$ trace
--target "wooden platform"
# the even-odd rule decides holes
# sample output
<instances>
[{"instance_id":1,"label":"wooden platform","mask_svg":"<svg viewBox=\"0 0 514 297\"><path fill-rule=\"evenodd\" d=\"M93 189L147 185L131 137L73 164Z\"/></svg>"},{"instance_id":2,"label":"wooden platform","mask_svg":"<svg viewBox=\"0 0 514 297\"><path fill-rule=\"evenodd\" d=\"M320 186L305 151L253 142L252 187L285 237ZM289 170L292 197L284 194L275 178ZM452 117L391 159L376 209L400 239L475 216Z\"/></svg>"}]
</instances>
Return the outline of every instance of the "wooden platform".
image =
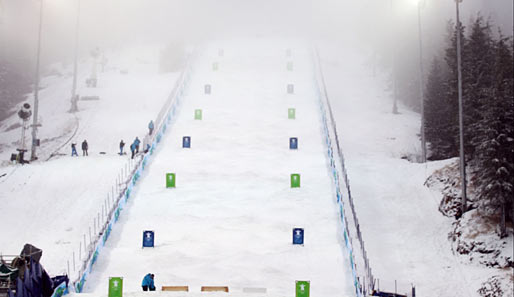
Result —
<instances>
[{"instance_id":1,"label":"wooden platform","mask_svg":"<svg viewBox=\"0 0 514 297\"><path fill-rule=\"evenodd\" d=\"M189 287L187 286L162 286L162 291L166 291L183 292L189 292Z\"/></svg>"},{"instance_id":2,"label":"wooden platform","mask_svg":"<svg viewBox=\"0 0 514 297\"><path fill-rule=\"evenodd\" d=\"M201 289L202 292L229 292L228 286L202 286Z\"/></svg>"}]
</instances>

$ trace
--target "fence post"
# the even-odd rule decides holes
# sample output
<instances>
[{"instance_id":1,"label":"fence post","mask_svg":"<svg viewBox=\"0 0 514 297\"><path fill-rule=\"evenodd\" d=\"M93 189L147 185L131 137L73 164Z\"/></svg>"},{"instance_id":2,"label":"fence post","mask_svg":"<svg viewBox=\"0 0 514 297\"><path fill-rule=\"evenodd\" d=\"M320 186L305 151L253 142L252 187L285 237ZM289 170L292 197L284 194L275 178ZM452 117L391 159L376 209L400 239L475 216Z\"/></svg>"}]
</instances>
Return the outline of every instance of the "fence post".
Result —
<instances>
[{"instance_id":1,"label":"fence post","mask_svg":"<svg viewBox=\"0 0 514 297\"><path fill-rule=\"evenodd\" d=\"M89 225L89 234L90 244L92 244L91 228Z\"/></svg>"},{"instance_id":2,"label":"fence post","mask_svg":"<svg viewBox=\"0 0 514 297\"><path fill-rule=\"evenodd\" d=\"M75 273L76 270L76 268L75 265L76 267L75 262L75 253L73 250L73 270Z\"/></svg>"}]
</instances>

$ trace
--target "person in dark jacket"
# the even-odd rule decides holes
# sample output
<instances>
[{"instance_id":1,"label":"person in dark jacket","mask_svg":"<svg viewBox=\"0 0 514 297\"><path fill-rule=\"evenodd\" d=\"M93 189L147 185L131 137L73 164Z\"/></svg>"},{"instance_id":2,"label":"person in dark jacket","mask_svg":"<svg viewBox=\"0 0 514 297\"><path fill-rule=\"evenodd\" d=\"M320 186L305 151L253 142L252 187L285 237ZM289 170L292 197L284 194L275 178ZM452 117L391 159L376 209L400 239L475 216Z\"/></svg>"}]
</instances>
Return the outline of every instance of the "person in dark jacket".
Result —
<instances>
[{"instance_id":1,"label":"person in dark jacket","mask_svg":"<svg viewBox=\"0 0 514 297\"><path fill-rule=\"evenodd\" d=\"M122 139L119 145L120 149L120 153L118 154L123 155L123 151L125 143L124 143Z\"/></svg>"},{"instance_id":2,"label":"person in dark jacket","mask_svg":"<svg viewBox=\"0 0 514 297\"><path fill-rule=\"evenodd\" d=\"M133 159L135 155L136 148L135 143L132 143L130 147L131 153L131 159Z\"/></svg>"},{"instance_id":3,"label":"person in dark jacket","mask_svg":"<svg viewBox=\"0 0 514 297\"><path fill-rule=\"evenodd\" d=\"M83 156L88 156L88 144L86 140L85 139L82 143L81 147L83 152Z\"/></svg>"},{"instance_id":4,"label":"person in dark jacket","mask_svg":"<svg viewBox=\"0 0 514 297\"><path fill-rule=\"evenodd\" d=\"M148 125L149 133L149 135L152 135L154 129L154 125L153 120L151 120Z\"/></svg>"},{"instance_id":5,"label":"person in dark jacket","mask_svg":"<svg viewBox=\"0 0 514 297\"><path fill-rule=\"evenodd\" d=\"M142 285L143 291L155 291L154 278L154 274L149 273L143 278Z\"/></svg>"},{"instance_id":6,"label":"person in dark jacket","mask_svg":"<svg viewBox=\"0 0 514 297\"><path fill-rule=\"evenodd\" d=\"M71 143L71 147L72 151L71 156L78 156L78 154L76 148L76 143Z\"/></svg>"},{"instance_id":7,"label":"person in dark jacket","mask_svg":"<svg viewBox=\"0 0 514 297\"><path fill-rule=\"evenodd\" d=\"M139 153L139 149L140 141L138 137L136 137L133 143L135 146L135 152L138 153Z\"/></svg>"}]
</instances>

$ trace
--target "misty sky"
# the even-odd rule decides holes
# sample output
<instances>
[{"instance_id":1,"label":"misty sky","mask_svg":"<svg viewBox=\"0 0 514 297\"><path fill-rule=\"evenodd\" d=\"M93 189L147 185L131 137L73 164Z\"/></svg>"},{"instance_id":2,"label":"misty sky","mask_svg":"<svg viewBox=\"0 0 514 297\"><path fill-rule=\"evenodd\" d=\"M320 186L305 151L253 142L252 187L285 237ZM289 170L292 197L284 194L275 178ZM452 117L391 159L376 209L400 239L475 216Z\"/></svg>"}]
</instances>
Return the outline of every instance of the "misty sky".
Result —
<instances>
[{"instance_id":1,"label":"misty sky","mask_svg":"<svg viewBox=\"0 0 514 297\"><path fill-rule=\"evenodd\" d=\"M406 35L417 39L417 17L416 0L393 0L391 10L391 0L236 0L81 0L80 27L80 42L81 54L87 53L94 47L106 48L123 46L127 44L154 43L164 44L169 42L193 44L212 39L269 37L296 38L331 41L350 45L354 44L382 46L388 41L401 42ZM28 54L35 53L40 0L0 0L0 50L5 53L22 51ZM75 20L78 0L43 0L44 5L43 50L44 59L51 61L69 60L73 54ZM440 42L444 36L447 20L455 18L455 5L453 0L424 0L422 15L424 42L429 48ZM512 0L465 0L461 5L464 25L479 11L485 17L490 17L494 24L502 27L505 35L512 35Z\"/></svg>"}]
</instances>

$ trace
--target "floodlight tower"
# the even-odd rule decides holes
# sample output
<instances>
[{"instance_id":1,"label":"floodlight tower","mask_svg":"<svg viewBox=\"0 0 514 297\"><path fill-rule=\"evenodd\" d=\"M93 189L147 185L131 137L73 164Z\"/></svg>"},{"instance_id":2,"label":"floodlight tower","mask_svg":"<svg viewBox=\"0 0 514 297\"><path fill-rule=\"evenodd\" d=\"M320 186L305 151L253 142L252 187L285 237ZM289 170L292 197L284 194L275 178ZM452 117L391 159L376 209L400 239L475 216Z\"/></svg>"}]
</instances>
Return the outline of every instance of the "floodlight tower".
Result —
<instances>
[{"instance_id":1,"label":"floodlight tower","mask_svg":"<svg viewBox=\"0 0 514 297\"><path fill-rule=\"evenodd\" d=\"M467 209L467 192L465 164L464 144L463 119L462 87L461 50L461 26L459 12L459 4L464 0L455 0L456 6L457 38L457 58L458 80L458 92L459 114L459 124L460 156L460 167L461 183L462 208L461 210L463 215Z\"/></svg>"},{"instance_id":2,"label":"floodlight tower","mask_svg":"<svg viewBox=\"0 0 514 297\"><path fill-rule=\"evenodd\" d=\"M39 71L40 65L41 43L42 24L43 16L43 0L41 0L40 3L39 29L38 36L37 57L36 60L36 71L34 87L34 109L32 129L32 137L31 156L31 160L37 160L36 152L36 148L39 144L39 140L37 138L37 127L39 126L38 121L38 110L39 102L38 98L39 86Z\"/></svg>"}]
</instances>

